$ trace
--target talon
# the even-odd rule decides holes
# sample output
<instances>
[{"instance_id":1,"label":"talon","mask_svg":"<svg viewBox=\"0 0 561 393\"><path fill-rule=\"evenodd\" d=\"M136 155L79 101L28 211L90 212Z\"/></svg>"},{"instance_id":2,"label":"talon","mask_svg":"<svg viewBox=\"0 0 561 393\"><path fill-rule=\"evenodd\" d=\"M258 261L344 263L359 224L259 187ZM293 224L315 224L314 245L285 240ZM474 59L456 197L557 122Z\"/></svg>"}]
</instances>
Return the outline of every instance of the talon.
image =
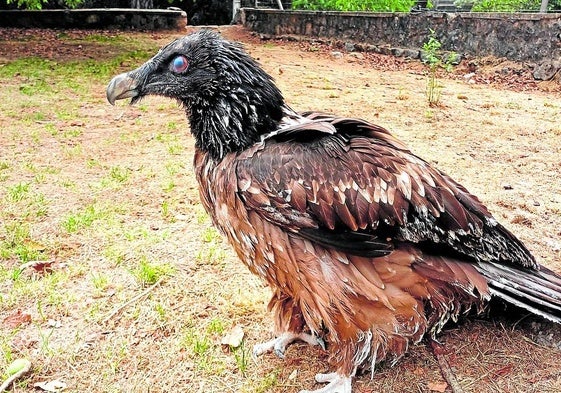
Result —
<instances>
[{"instance_id":1,"label":"talon","mask_svg":"<svg viewBox=\"0 0 561 393\"><path fill-rule=\"evenodd\" d=\"M254 359L263 354L271 351L272 346L273 346L276 339L264 343L256 344L253 348L252 355Z\"/></svg>"},{"instance_id":2,"label":"talon","mask_svg":"<svg viewBox=\"0 0 561 393\"><path fill-rule=\"evenodd\" d=\"M343 375L333 372L334 373L318 374L315 376L315 380L319 383L327 383L329 384L321 388L313 391L305 390L300 391L299 393L352 393L352 377Z\"/></svg>"},{"instance_id":3,"label":"talon","mask_svg":"<svg viewBox=\"0 0 561 393\"><path fill-rule=\"evenodd\" d=\"M285 344L283 342L277 341L273 350L273 351L279 358L284 359L284 351L286 350L286 346L281 344Z\"/></svg>"},{"instance_id":4,"label":"talon","mask_svg":"<svg viewBox=\"0 0 561 393\"><path fill-rule=\"evenodd\" d=\"M334 373L319 373L315 375L315 378L316 382L321 383L328 383L334 381L337 377L338 374L333 372Z\"/></svg>"},{"instance_id":5,"label":"talon","mask_svg":"<svg viewBox=\"0 0 561 393\"><path fill-rule=\"evenodd\" d=\"M267 342L255 345L253 350L252 355L255 358L265 353L272 352L281 359L285 358L286 347L295 341L300 340L312 345L318 345L325 350L326 348L325 342L319 337L306 333L302 333L284 332L276 338Z\"/></svg>"},{"instance_id":6,"label":"talon","mask_svg":"<svg viewBox=\"0 0 561 393\"><path fill-rule=\"evenodd\" d=\"M322 349L322 350L326 351L327 350L326 341L321 338L316 336L317 345L319 345Z\"/></svg>"}]
</instances>

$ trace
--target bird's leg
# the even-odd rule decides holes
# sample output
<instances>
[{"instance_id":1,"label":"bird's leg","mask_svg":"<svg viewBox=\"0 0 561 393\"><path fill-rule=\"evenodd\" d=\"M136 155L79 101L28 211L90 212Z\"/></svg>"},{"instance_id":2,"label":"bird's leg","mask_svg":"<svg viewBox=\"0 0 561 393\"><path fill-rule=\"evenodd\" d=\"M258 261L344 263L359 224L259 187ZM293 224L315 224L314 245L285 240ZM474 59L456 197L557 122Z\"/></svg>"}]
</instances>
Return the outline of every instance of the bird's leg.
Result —
<instances>
[{"instance_id":1,"label":"bird's leg","mask_svg":"<svg viewBox=\"0 0 561 393\"><path fill-rule=\"evenodd\" d=\"M352 393L352 376L346 376L342 374L335 372L324 374L317 374L314 379L319 383L327 383L329 384L321 388L313 391L305 390L300 391L299 393Z\"/></svg>"},{"instance_id":2,"label":"bird's leg","mask_svg":"<svg viewBox=\"0 0 561 393\"><path fill-rule=\"evenodd\" d=\"M284 332L274 339L254 346L253 351L253 356L256 357L268 352L274 352L278 357L283 358L287 346L294 342L299 340L307 343L310 345L320 345L325 351L325 342L320 338L311 334L302 332L298 333L290 332Z\"/></svg>"},{"instance_id":3,"label":"bird's leg","mask_svg":"<svg viewBox=\"0 0 561 393\"><path fill-rule=\"evenodd\" d=\"M275 330L281 333L274 339L267 342L255 345L253 351L253 356L256 357L268 352L274 352L278 357L283 358L287 346L292 343L299 340L307 343L310 345L320 345L325 351L325 344L323 340L314 334L305 333L306 326L299 303L295 301L293 297L277 290L274 294L269 304L269 308L273 313L275 317Z\"/></svg>"},{"instance_id":4,"label":"bird's leg","mask_svg":"<svg viewBox=\"0 0 561 393\"><path fill-rule=\"evenodd\" d=\"M433 353L437 360L443 376L450 387L453 393L463 393L463 390L454 374L452 369L449 364L444 354L443 346L439 344L436 340L430 338L430 345L432 349Z\"/></svg>"}]
</instances>

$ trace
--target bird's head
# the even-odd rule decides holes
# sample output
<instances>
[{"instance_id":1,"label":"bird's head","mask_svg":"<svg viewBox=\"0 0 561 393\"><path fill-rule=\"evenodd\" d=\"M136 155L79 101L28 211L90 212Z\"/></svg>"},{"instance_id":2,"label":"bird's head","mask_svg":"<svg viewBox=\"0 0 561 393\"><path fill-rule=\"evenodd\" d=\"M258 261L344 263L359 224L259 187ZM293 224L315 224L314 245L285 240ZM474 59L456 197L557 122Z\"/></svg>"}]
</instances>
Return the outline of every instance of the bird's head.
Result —
<instances>
[{"instance_id":1,"label":"bird's head","mask_svg":"<svg viewBox=\"0 0 561 393\"><path fill-rule=\"evenodd\" d=\"M237 44L223 39L218 34L208 30L202 30L176 40L163 47L155 56L137 69L119 75L113 78L107 88L107 99L111 104L120 99L131 98L131 103L135 103L146 95L158 95L176 99L185 107L198 148L210 153L213 158L220 159L228 153L243 150L259 140L260 136L275 130L283 115L284 100L281 93L269 75Z\"/></svg>"}]
</instances>

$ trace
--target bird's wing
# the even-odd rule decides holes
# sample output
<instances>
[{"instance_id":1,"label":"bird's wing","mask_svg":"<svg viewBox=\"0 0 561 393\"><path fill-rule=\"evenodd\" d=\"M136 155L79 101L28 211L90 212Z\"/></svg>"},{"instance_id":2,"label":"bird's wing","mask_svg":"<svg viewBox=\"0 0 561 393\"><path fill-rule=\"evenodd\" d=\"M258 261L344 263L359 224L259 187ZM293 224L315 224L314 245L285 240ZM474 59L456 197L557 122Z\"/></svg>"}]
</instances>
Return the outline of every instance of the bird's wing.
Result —
<instances>
[{"instance_id":1,"label":"bird's wing","mask_svg":"<svg viewBox=\"0 0 561 393\"><path fill-rule=\"evenodd\" d=\"M384 129L361 120L340 118L319 114L307 113L303 124L293 125L238 155L236 162L237 190L247 210L253 210L263 218L285 229L320 244L356 255L369 256L385 255L391 251L393 240L414 242L463 254L475 260L505 262L534 267L536 262L526 248L509 232L495 221L483 204L463 187L416 156Z\"/></svg>"}]
</instances>

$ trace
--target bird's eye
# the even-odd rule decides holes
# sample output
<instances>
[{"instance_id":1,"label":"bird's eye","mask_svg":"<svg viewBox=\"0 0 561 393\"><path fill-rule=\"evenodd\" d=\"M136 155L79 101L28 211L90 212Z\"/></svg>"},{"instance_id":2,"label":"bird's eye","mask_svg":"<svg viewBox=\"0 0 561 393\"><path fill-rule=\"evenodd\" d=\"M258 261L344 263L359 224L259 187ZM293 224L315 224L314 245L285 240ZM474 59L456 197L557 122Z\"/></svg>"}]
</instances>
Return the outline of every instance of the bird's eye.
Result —
<instances>
[{"instance_id":1,"label":"bird's eye","mask_svg":"<svg viewBox=\"0 0 561 393\"><path fill-rule=\"evenodd\" d=\"M181 73L185 71L188 67L189 64L187 59L185 58L187 57L180 55L182 56L179 56L175 57L171 63L171 70L176 73Z\"/></svg>"}]
</instances>

